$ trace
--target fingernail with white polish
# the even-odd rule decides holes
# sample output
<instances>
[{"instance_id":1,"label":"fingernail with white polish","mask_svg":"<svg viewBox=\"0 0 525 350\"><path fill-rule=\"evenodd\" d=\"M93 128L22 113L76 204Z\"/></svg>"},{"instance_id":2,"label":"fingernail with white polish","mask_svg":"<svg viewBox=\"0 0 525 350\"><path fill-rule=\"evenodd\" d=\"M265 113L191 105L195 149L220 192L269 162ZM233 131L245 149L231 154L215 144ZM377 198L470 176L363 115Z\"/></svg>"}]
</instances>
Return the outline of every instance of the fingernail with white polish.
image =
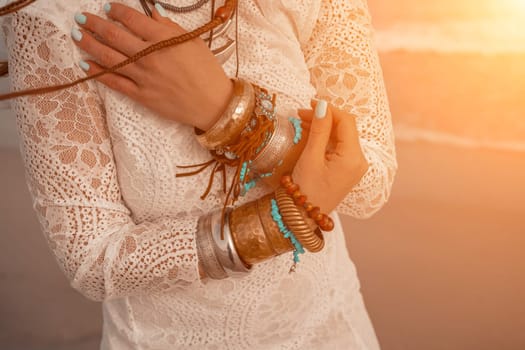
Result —
<instances>
[{"instance_id":1,"label":"fingernail with white polish","mask_svg":"<svg viewBox=\"0 0 525 350\"><path fill-rule=\"evenodd\" d=\"M315 110L315 116L317 119L321 119L325 117L326 116L327 106L328 106L327 101L321 99L321 100L318 101Z\"/></svg>"},{"instance_id":2,"label":"fingernail with white polish","mask_svg":"<svg viewBox=\"0 0 525 350\"><path fill-rule=\"evenodd\" d=\"M81 69L85 71L89 71L90 67L90 66L86 61L82 60L80 60L79 65Z\"/></svg>"},{"instance_id":3,"label":"fingernail with white polish","mask_svg":"<svg viewBox=\"0 0 525 350\"><path fill-rule=\"evenodd\" d=\"M78 28L73 28L71 34L72 38L76 41L80 41L82 38L82 34Z\"/></svg>"},{"instance_id":4,"label":"fingernail with white polish","mask_svg":"<svg viewBox=\"0 0 525 350\"><path fill-rule=\"evenodd\" d=\"M107 14L111 9L111 4L109 3L105 3L103 7L103 9Z\"/></svg>"},{"instance_id":5,"label":"fingernail with white polish","mask_svg":"<svg viewBox=\"0 0 525 350\"><path fill-rule=\"evenodd\" d=\"M84 14L80 13L76 13L74 17L75 21L79 24L85 24L87 20L87 18Z\"/></svg>"},{"instance_id":6,"label":"fingernail with white polish","mask_svg":"<svg viewBox=\"0 0 525 350\"><path fill-rule=\"evenodd\" d=\"M158 3L156 3L155 6L155 8L159 14L163 17L168 17L168 15L165 9Z\"/></svg>"}]
</instances>

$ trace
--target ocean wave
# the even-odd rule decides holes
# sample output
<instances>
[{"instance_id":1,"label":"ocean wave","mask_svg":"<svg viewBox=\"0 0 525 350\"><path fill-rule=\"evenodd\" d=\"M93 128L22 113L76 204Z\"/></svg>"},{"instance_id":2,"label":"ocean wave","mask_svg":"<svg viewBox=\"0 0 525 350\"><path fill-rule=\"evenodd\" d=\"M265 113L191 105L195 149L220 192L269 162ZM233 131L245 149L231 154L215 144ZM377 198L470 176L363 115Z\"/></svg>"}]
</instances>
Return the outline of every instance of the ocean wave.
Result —
<instances>
[{"instance_id":1,"label":"ocean wave","mask_svg":"<svg viewBox=\"0 0 525 350\"><path fill-rule=\"evenodd\" d=\"M525 32L521 21L505 19L484 19L482 20L444 21L436 22L410 22L398 23L383 29L376 30L375 35L378 50L384 52L399 50L448 52L470 52L491 54L500 53L525 53Z\"/></svg>"},{"instance_id":2,"label":"ocean wave","mask_svg":"<svg viewBox=\"0 0 525 350\"><path fill-rule=\"evenodd\" d=\"M518 152L525 152L525 142L517 140L515 141L509 140L505 141L474 138L467 137L450 133L441 132L429 129L419 128L397 123L394 127L396 140L413 142L418 141L454 146L463 148L482 149L487 149L507 151Z\"/></svg>"}]
</instances>

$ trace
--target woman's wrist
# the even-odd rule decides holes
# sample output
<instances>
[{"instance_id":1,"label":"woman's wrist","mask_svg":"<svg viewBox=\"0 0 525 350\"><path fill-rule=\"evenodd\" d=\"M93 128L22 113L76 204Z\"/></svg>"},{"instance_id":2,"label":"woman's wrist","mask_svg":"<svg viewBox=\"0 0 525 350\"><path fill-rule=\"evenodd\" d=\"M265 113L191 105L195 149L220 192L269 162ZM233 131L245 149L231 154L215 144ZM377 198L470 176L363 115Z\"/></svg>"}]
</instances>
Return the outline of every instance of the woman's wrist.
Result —
<instances>
[{"instance_id":1,"label":"woman's wrist","mask_svg":"<svg viewBox=\"0 0 525 350\"><path fill-rule=\"evenodd\" d=\"M195 127L203 131L207 131L218 121L232 99L234 90L234 85L232 80L225 76L225 79L221 81L221 83L217 85L216 93L208 98L208 103L203 106L202 117L196 119L194 123Z\"/></svg>"}]
</instances>

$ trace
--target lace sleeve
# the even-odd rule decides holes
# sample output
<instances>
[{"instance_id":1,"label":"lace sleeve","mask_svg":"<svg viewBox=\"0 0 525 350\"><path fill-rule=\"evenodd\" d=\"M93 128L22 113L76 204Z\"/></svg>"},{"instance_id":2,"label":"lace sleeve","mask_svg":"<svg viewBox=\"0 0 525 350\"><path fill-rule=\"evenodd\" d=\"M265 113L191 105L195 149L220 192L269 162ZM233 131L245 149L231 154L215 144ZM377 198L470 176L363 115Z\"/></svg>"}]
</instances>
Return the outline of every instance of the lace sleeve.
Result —
<instances>
[{"instance_id":1,"label":"lace sleeve","mask_svg":"<svg viewBox=\"0 0 525 350\"><path fill-rule=\"evenodd\" d=\"M312 35L302 48L311 74L311 81L317 91L317 97L325 99L337 107L357 116L357 123L362 149L369 163L368 171L337 208L338 212L360 218L367 218L376 212L388 199L397 167L395 152L393 131L387 98L378 57L373 45L371 23L365 0L323 0L318 19Z\"/></svg>"},{"instance_id":2,"label":"lace sleeve","mask_svg":"<svg viewBox=\"0 0 525 350\"><path fill-rule=\"evenodd\" d=\"M197 217L165 217L157 221L135 224L121 198L104 109L95 83L89 82L55 93L16 99L12 104L16 115L28 183L38 217L49 244L61 267L73 286L86 296L95 300L154 292L185 285L199 279L199 275L194 236ZM51 22L20 11L5 20L2 26L6 35L12 88L18 90L70 81L84 75L76 66L78 52L67 33L60 30Z\"/></svg>"}]
</instances>

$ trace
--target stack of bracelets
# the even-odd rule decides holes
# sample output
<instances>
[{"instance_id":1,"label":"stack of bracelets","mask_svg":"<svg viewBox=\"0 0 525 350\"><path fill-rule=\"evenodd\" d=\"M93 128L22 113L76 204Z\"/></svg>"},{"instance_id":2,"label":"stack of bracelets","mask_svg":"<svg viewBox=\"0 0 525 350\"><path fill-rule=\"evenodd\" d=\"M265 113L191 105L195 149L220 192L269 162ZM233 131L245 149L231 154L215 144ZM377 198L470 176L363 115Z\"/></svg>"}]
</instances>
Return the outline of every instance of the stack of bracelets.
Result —
<instances>
[{"instance_id":1,"label":"stack of bracelets","mask_svg":"<svg viewBox=\"0 0 525 350\"><path fill-rule=\"evenodd\" d=\"M275 95L270 96L266 90L241 79L232 79L234 83L234 94L228 106L217 122L206 132L195 129L197 140L210 151L217 165L236 167L236 171L223 209L203 216L199 218L196 237L196 242L199 261L207 276L213 279L222 279L249 273L253 265L293 250L293 264L289 272L295 271L300 255L306 251L319 252L324 248L324 239L321 231L331 231L334 226L332 219L310 203L289 174L281 177L281 186L272 193L234 209L230 208L239 195L243 195L253 187L262 178L272 176L276 168L282 164L282 160L291 148L301 140L302 130L300 119L293 117L283 118L275 114Z\"/></svg>"}]
</instances>

